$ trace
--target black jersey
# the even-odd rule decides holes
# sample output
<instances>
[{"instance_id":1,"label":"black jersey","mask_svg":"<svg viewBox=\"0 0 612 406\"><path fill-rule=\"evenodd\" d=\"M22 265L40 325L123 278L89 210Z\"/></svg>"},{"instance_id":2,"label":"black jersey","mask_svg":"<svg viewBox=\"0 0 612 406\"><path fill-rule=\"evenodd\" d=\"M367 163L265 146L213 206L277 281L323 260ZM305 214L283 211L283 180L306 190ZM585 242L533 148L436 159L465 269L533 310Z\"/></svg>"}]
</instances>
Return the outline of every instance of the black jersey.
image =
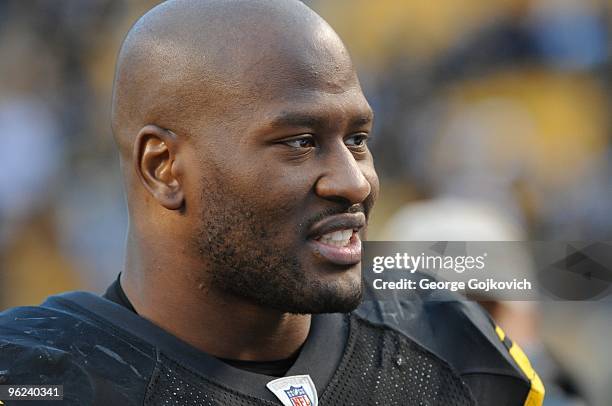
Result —
<instances>
[{"instance_id":1,"label":"black jersey","mask_svg":"<svg viewBox=\"0 0 612 406\"><path fill-rule=\"evenodd\" d=\"M367 301L354 313L314 315L309 335L298 357L285 376L307 377L315 389L316 396L296 384L275 394L267 387L277 378L235 368L190 346L124 307L96 295L83 292L74 292L51 297L40 306L15 308L0 313L0 384L9 385L63 384L64 398L51 404L80 405L183 405L204 406L309 405L334 406L357 405L436 405L537 406L541 404L543 388L518 347L504 336L476 304L458 301L428 301L421 297L390 303Z\"/></svg>"}]
</instances>

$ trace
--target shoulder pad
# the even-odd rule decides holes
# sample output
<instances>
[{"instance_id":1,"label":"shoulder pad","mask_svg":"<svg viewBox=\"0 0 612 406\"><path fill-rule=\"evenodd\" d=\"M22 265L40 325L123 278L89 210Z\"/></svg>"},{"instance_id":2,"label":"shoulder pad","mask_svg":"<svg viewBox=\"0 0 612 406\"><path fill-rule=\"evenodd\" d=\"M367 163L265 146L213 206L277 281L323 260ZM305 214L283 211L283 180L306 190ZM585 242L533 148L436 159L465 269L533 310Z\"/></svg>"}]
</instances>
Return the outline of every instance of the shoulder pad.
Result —
<instances>
[{"instance_id":1,"label":"shoulder pad","mask_svg":"<svg viewBox=\"0 0 612 406\"><path fill-rule=\"evenodd\" d=\"M518 346L506 337L480 305L461 296L447 291L428 292L423 290L403 291L396 295L383 298L376 297L375 293L366 289L364 303L356 311L358 315L375 323L382 324L403 334L424 347L451 365L470 387L479 404L502 404L499 400L504 399L504 405L539 406L543 403L544 388L539 378Z\"/></svg>"},{"instance_id":2,"label":"shoulder pad","mask_svg":"<svg viewBox=\"0 0 612 406\"><path fill-rule=\"evenodd\" d=\"M75 405L119 404L125 405L141 404L144 389L149 381L155 362L155 353L136 344L131 338L123 336L111 326L97 320L96 315L70 308L67 303L62 307L61 295L50 299L39 307L19 307L0 313L0 374L5 384L54 385L64 385L64 404Z\"/></svg>"},{"instance_id":3,"label":"shoulder pad","mask_svg":"<svg viewBox=\"0 0 612 406\"><path fill-rule=\"evenodd\" d=\"M59 320L65 316L53 311L37 307L25 307L13 309L0 313L0 380L7 385L64 385L64 403L70 405L87 405L92 403L93 397L93 388L91 377L74 358L71 353L54 345L53 336L65 334L60 327Z\"/></svg>"}]
</instances>

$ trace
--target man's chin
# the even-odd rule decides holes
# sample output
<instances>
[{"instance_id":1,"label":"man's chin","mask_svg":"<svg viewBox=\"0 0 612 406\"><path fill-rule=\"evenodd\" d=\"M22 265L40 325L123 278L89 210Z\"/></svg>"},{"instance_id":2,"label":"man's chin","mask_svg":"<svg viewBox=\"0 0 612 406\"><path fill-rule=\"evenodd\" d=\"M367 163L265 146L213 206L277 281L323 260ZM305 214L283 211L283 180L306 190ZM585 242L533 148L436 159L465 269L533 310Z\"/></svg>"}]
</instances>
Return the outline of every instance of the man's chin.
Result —
<instances>
[{"instance_id":1,"label":"man's chin","mask_svg":"<svg viewBox=\"0 0 612 406\"><path fill-rule=\"evenodd\" d=\"M353 311L361 304L363 293L361 282L350 285L334 283L316 284L308 291L299 296L293 296L291 299L278 302L273 307L286 313L301 314L343 313L347 313Z\"/></svg>"}]
</instances>

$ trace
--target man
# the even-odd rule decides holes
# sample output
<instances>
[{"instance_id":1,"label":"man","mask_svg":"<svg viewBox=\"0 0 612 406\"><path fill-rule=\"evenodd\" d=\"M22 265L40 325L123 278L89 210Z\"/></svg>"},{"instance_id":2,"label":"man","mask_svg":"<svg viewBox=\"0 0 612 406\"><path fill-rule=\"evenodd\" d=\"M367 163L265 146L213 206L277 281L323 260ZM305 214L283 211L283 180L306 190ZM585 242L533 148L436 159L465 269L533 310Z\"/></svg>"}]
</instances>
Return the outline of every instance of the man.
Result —
<instances>
[{"instance_id":1,"label":"man","mask_svg":"<svg viewBox=\"0 0 612 406\"><path fill-rule=\"evenodd\" d=\"M343 43L322 19L297 0L186 0L165 2L144 15L131 29L120 51L114 85L112 126L120 153L130 215L125 270L103 298L83 292L50 297L41 307L8 310L0 318L0 369L5 384L63 384L65 404L136 405L376 405L508 405L537 404L529 379L512 359L487 318L478 308L452 301L429 305L416 297L413 318L394 326L370 304L352 312L362 301L360 258L367 217L378 193L378 181L367 145L373 116Z\"/></svg>"}]
</instances>

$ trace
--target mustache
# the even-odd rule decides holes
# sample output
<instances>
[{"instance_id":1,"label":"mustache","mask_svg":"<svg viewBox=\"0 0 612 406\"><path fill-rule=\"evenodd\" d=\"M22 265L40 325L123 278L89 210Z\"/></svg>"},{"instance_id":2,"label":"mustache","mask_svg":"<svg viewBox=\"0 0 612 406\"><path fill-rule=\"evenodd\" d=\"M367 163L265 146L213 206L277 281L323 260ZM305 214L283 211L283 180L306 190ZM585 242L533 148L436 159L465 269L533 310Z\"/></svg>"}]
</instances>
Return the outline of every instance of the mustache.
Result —
<instances>
[{"instance_id":1,"label":"mustache","mask_svg":"<svg viewBox=\"0 0 612 406\"><path fill-rule=\"evenodd\" d=\"M350 213L356 213L363 212L366 218L366 224L368 220L370 212L374 204L375 196L369 195L362 203L352 204L348 202L340 202L336 206L325 209L302 223L304 230L308 230L316 223L330 216L339 214Z\"/></svg>"}]
</instances>

